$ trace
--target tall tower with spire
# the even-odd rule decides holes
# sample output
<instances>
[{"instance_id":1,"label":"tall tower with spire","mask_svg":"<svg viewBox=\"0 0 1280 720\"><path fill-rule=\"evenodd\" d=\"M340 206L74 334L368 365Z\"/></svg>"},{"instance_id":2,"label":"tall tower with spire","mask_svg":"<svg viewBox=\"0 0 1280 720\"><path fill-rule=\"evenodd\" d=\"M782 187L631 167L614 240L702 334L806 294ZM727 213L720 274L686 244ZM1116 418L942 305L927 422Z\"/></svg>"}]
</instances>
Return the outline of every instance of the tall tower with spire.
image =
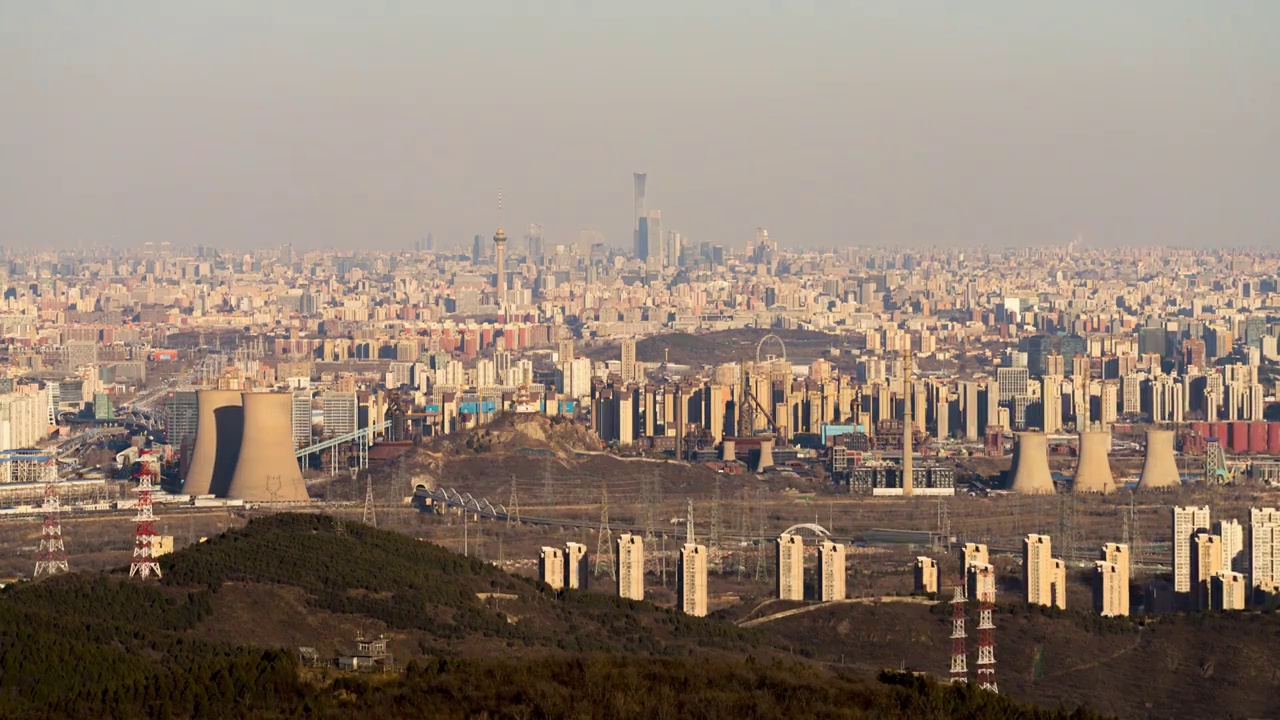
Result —
<instances>
[{"instance_id":1,"label":"tall tower with spire","mask_svg":"<svg viewBox=\"0 0 1280 720\"><path fill-rule=\"evenodd\" d=\"M500 314L505 314L506 306L505 246L507 238L502 227L502 200L501 191L498 193L498 206L499 226L493 238L495 249L496 277L495 282L497 301Z\"/></svg>"},{"instance_id":2,"label":"tall tower with spire","mask_svg":"<svg viewBox=\"0 0 1280 720\"><path fill-rule=\"evenodd\" d=\"M913 422L912 403L914 399L911 376L912 372L912 352L910 335L908 337L904 363L904 375L903 392L904 402L903 435L902 487L904 496L912 496L914 492L914 461Z\"/></svg>"}]
</instances>

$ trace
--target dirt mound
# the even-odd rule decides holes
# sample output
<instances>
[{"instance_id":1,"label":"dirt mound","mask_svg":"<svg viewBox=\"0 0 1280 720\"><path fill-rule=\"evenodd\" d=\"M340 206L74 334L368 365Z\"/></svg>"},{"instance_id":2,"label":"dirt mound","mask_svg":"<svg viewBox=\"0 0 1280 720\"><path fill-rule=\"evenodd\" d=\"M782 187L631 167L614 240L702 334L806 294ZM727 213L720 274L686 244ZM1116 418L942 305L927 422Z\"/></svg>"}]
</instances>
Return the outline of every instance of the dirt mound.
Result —
<instances>
[{"instance_id":1,"label":"dirt mound","mask_svg":"<svg viewBox=\"0 0 1280 720\"><path fill-rule=\"evenodd\" d=\"M485 426L435 439L424 446L429 452L455 456L490 453L501 454L523 451L535 451L550 452L559 457L569 457L579 452L592 452L601 450L600 442L586 427L567 418L549 417L539 414L520 414L509 413L500 416Z\"/></svg>"}]
</instances>

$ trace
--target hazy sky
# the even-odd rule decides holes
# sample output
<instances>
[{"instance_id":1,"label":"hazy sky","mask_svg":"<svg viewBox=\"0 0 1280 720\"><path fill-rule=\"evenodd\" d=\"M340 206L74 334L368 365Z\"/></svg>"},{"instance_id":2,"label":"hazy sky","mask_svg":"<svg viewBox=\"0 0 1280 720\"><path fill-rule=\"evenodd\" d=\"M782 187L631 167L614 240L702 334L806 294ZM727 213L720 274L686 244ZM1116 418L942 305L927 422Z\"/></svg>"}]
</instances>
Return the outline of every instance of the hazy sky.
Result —
<instances>
[{"instance_id":1,"label":"hazy sky","mask_svg":"<svg viewBox=\"0 0 1280 720\"><path fill-rule=\"evenodd\" d=\"M162 240L251 248L292 242L298 247L405 248L432 231L439 247L466 244L473 233L493 234L497 188L502 187L508 235L520 237L530 222L541 222L550 242L574 241L580 228L598 229L613 245L631 244L633 170L649 173L649 206L663 211L664 225L695 240L739 245L763 224L783 245L944 245L1061 243L1080 233L1097 244L1178 244L1280 247L1280 6L1275 0L938 1L586 0L553 1L123 0L0 0L0 245L24 246L120 245Z\"/></svg>"}]
</instances>

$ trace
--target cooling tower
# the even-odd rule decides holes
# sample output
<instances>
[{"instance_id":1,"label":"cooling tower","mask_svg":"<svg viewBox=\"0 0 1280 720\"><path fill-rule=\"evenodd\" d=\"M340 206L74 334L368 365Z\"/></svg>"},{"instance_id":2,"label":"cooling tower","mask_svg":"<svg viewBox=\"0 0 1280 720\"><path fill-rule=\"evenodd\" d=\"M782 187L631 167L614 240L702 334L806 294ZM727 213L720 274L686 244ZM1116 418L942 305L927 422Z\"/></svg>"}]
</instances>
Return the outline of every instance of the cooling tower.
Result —
<instances>
[{"instance_id":1,"label":"cooling tower","mask_svg":"<svg viewBox=\"0 0 1280 720\"><path fill-rule=\"evenodd\" d=\"M1174 445L1175 433L1171 430L1151 430L1147 431L1145 459L1137 489L1144 490L1162 489L1181 486L1180 474L1176 462Z\"/></svg>"},{"instance_id":2,"label":"cooling tower","mask_svg":"<svg viewBox=\"0 0 1280 720\"><path fill-rule=\"evenodd\" d=\"M1116 489L1108 461L1111 440L1109 431L1086 431L1079 434L1079 444L1078 461L1073 483L1073 491L1077 493L1110 493Z\"/></svg>"},{"instance_id":3,"label":"cooling tower","mask_svg":"<svg viewBox=\"0 0 1280 720\"><path fill-rule=\"evenodd\" d=\"M1046 434L1038 432L1022 432L1016 434L1016 441L1013 453L1011 490L1018 494L1053 494L1056 490L1051 476L1048 459L1048 444Z\"/></svg>"},{"instance_id":4,"label":"cooling tower","mask_svg":"<svg viewBox=\"0 0 1280 720\"><path fill-rule=\"evenodd\" d=\"M735 441L726 438L722 442L722 462L732 462L736 460L736 454Z\"/></svg>"},{"instance_id":5,"label":"cooling tower","mask_svg":"<svg viewBox=\"0 0 1280 720\"><path fill-rule=\"evenodd\" d=\"M195 495L211 494L225 496L235 469L243 432L243 414L240 391L216 390L199 390L197 394L197 425L195 443L183 489L184 493Z\"/></svg>"},{"instance_id":6,"label":"cooling tower","mask_svg":"<svg viewBox=\"0 0 1280 720\"><path fill-rule=\"evenodd\" d=\"M755 472L763 472L774 465L772 452L773 448L774 440L770 438L760 440L760 452L758 464Z\"/></svg>"},{"instance_id":7,"label":"cooling tower","mask_svg":"<svg viewBox=\"0 0 1280 720\"><path fill-rule=\"evenodd\" d=\"M227 497L253 502L297 502L309 499L297 461L291 434L291 393L242 393L244 428L242 441Z\"/></svg>"}]
</instances>

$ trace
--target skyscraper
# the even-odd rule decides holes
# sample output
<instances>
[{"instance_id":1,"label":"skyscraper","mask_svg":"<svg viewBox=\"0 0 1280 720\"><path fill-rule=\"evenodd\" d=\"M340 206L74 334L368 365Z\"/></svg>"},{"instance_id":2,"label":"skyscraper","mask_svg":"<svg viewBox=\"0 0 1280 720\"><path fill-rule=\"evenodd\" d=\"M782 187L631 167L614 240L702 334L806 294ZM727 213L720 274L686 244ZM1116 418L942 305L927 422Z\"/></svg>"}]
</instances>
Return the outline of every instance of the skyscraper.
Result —
<instances>
[{"instance_id":1,"label":"skyscraper","mask_svg":"<svg viewBox=\"0 0 1280 720\"><path fill-rule=\"evenodd\" d=\"M633 173L634 182L635 230L633 251L636 256L643 259L647 256L645 245L648 239L646 209L646 181L647 175L643 173Z\"/></svg>"},{"instance_id":2,"label":"skyscraper","mask_svg":"<svg viewBox=\"0 0 1280 720\"><path fill-rule=\"evenodd\" d=\"M648 212L647 233L647 240L645 244L646 255L642 256L650 269L660 269L664 264L663 256L664 248L664 237L662 229L661 211L655 209Z\"/></svg>"}]
</instances>

